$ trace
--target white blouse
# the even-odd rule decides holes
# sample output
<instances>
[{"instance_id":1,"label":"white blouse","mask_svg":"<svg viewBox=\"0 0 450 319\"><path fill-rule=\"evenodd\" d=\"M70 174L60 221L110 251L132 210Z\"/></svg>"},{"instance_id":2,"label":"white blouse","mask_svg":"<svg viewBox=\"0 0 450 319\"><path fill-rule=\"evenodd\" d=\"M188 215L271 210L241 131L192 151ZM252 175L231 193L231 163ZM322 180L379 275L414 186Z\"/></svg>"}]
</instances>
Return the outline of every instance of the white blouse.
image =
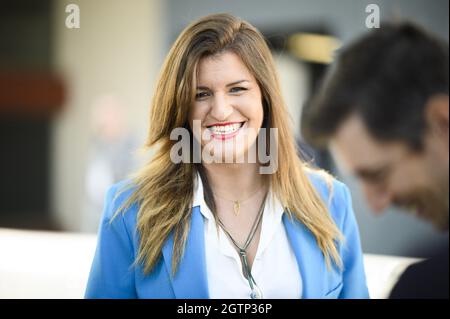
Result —
<instances>
[{"instance_id":1,"label":"white blouse","mask_svg":"<svg viewBox=\"0 0 450 319\"><path fill-rule=\"evenodd\" d=\"M259 243L251 271L257 285L262 293L262 298L274 299L278 298L293 299L301 298L302 290L302 282L297 261L288 239L282 220L284 210L281 204L276 198L272 198L269 191L264 209ZM193 206L199 206L205 222L204 232L205 240L205 250L208 286L210 298L215 299L228 299L232 298L243 299L250 299L251 289L247 280L243 275L241 261L237 252L221 227L217 233L216 223L212 213L206 204L203 192L203 184L198 173L194 185L194 197Z\"/></svg>"}]
</instances>

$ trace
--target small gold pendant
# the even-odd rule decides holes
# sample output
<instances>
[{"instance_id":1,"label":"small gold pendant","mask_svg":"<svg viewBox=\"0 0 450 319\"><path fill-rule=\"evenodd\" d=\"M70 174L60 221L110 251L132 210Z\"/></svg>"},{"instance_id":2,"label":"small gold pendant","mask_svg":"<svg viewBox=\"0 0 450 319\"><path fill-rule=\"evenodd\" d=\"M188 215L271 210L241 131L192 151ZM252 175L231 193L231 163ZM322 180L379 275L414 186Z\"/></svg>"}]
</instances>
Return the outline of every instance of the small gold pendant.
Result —
<instances>
[{"instance_id":1,"label":"small gold pendant","mask_svg":"<svg viewBox=\"0 0 450 319\"><path fill-rule=\"evenodd\" d=\"M234 213L237 217L239 214L240 209L240 205L239 201L235 201L234 204Z\"/></svg>"}]
</instances>

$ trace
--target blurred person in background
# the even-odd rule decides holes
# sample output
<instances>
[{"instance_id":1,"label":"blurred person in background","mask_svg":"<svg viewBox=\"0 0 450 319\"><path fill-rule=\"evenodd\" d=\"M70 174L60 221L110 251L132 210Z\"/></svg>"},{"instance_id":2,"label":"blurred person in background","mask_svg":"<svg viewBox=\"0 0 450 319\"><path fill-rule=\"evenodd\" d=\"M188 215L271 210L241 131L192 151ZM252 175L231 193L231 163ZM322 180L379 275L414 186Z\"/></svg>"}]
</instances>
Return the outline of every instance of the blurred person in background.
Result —
<instances>
[{"instance_id":1,"label":"blurred person in background","mask_svg":"<svg viewBox=\"0 0 450 319\"><path fill-rule=\"evenodd\" d=\"M249 23L227 14L216 14L196 20L184 30L173 45L163 66L152 104L147 146L155 148L155 155L133 178L114 185L108 191L95 254L86 291L86 298L368 298L359 234L348 188L325 173L308 167L297 157L293 133L288 124L288 115L281 95L272 55L262 35ZM170 154L177 141L170 138L173 131L184 127L188 133L188 140L203 148L214 145L213 160L192 163L192 153L186 155L188 162L175 163ZM262 174L260 161L237 162L237 158L260 146L257 142L262 130L278 128L278 138L269 141L276 151L270 155L279 163L277 169L269 174ZM222 154L233 159L232 163L222 163ZM200 122L199 132L195 130L195 121ZM216 147L224 152L215 154Z\"/></svg>"},{"instance_id":2,"label":"blurred person in background","mask_svg":"<svg viewBox=\"0 0 450 319\"><path fill-rule=\"evenodd\" d=\"M406 208L410 212L429 221L438 229L447 233L446 241L430 252L430 258L409 267L401 277L391 293L391 298L448 298L448 282L449 162L449 147L448 44L442 42L413 23L404 22L395 24L387 23L344 48L318 93L306 107L303 116L302 131L309 143L319 147L329 146L342 169L355 175L359 179L370 207L376 212L382 212L391 204Z\"/></svg>"},{"instance_id":3,"label":"blurred person in background","mask_svg":"<svg viewBox=\"0 0 450 319\"><path fill-rule=\"evenodd\" d=\"M96 232L98 229L104 200L107 189L114 183L125 178L130 171L136 167L136 161L133 153L136 148L137 144L126 120L126 114L124 106L115 95L102 95L93 103L91 117L91 124L92 136L89 147L89 155L85 180L85 188L86 204L83 212L81 230L85 232Z\"/></svg>"}]
</instances>

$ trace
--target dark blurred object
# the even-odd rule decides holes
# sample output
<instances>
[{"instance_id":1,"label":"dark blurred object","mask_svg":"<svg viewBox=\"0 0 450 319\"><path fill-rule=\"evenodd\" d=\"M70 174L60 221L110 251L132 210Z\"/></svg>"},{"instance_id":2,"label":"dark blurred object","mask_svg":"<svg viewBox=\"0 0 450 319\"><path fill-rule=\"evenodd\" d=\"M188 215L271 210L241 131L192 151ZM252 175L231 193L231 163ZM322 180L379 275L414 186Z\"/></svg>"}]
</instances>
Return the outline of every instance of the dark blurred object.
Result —
<instances>
[{"instance_id":1,"label":"dark blurred object","mask_svg":"<svg viewBox=\"0 0 450 319\"><path fill-rule=\"evenodd\" d=\"M0 227L39 229L53 230L57 228L51 217L50 197L51 139L51 127L54 116L62 109L65 94L63 82L52 71L52 9L53 1L47 0L36 1L28 0L16 0L14 1L1 1L0 6L0 177Z\"/></svg>"},{"instance_id":2,"label":"dark blurred object","mask_svg":"<svg viewBox=\"0 0 450 319\"><path fill-rule=\"evenodd\" d=\"M53 1L47 0L41 0L37 1L29 0L5 0L0 2L0 69L16 69L25 70L34 69L47 70L52 61L51 47L52 39L51 35L52 25L51 13Z\"/></svg>"},{"instance_id":3,"label":"dark blurred object","mask_svg":"<svg viewBox=\"0 0 450 319\"><path fill-rule=\"evenodd\" d=\"M49 207L49 195L48 191L49 181L49 128L47 119L28 118L24 117L0 116L0 177L0 227L23 228L33 228L46 229L51 228L48 215Z\"/></svg>"},{"instance_id":4,"label":"dark blurred object","mask_svg":"<svg viewBox=\"0 0 450 319\"><path fill-rule=\"evenodd\" d=\"M297 144L298 150L299 155L302 160L314 166L325 170L333 174L336 170L335 164L332 157L330 153L327 149L317 149L311 146L301 139Z\"/></svg>"},{"instance_id":5,"label":"dark blurred object","mask_svg":"<svg viewBox=\"0 0 450 319\"><path fill-rule=\"evenodd\" d=\"M29 73L8 71L4 72L0 71L0 115L8 114L39 115L50 116L61 108L64 98L64 88L62 82L56 76L40 72L33 72Z\"/></svg>"},{"instance_id":6,"label":"dark blurred object","mask_svg":"<svg viewBox=\"0 0 450 319\"><path fill-rule=\"evenodd\" d=\"M402 275L391 293L390 298L393 299L449 299L449 257L448 236L447 240L426 260L413 265L409 266Z\"/></svg>"}]
</instances>

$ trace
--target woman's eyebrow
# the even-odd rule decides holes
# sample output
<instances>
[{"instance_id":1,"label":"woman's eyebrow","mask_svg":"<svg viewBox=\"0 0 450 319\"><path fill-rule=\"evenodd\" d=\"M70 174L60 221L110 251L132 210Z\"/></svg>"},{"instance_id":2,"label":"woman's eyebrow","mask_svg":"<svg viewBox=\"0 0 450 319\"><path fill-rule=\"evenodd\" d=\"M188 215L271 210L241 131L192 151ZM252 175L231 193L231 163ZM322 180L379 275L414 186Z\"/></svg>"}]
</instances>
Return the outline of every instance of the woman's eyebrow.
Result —
<instances>
[{"instance_id":1,"label":"woman's eyebrow","mask_svg":"<svg viewBox=\"0 0 450 319\"><path fill-rule=\"evenodd\" d=\"M244 80L239 80L228 84L226 85L227 87L232 86L243 83L244 82L250 82L250 81L243 79Z\"/></svg>"},{"instance_id":2,"label":"woman's eyebrow","mask_svg":"<svg viewBox=\"0 0 450 319\"><path fill-rule=\"evenodd\" d=\"M246 82L250 82L249 80L243 79L244 80L240 80L232 82L228 84L226 84L226 87L228 87L232 86ZM197 90L208 90L211 89L206 86L197 86Z\"/></svg>"}]
</instances>

